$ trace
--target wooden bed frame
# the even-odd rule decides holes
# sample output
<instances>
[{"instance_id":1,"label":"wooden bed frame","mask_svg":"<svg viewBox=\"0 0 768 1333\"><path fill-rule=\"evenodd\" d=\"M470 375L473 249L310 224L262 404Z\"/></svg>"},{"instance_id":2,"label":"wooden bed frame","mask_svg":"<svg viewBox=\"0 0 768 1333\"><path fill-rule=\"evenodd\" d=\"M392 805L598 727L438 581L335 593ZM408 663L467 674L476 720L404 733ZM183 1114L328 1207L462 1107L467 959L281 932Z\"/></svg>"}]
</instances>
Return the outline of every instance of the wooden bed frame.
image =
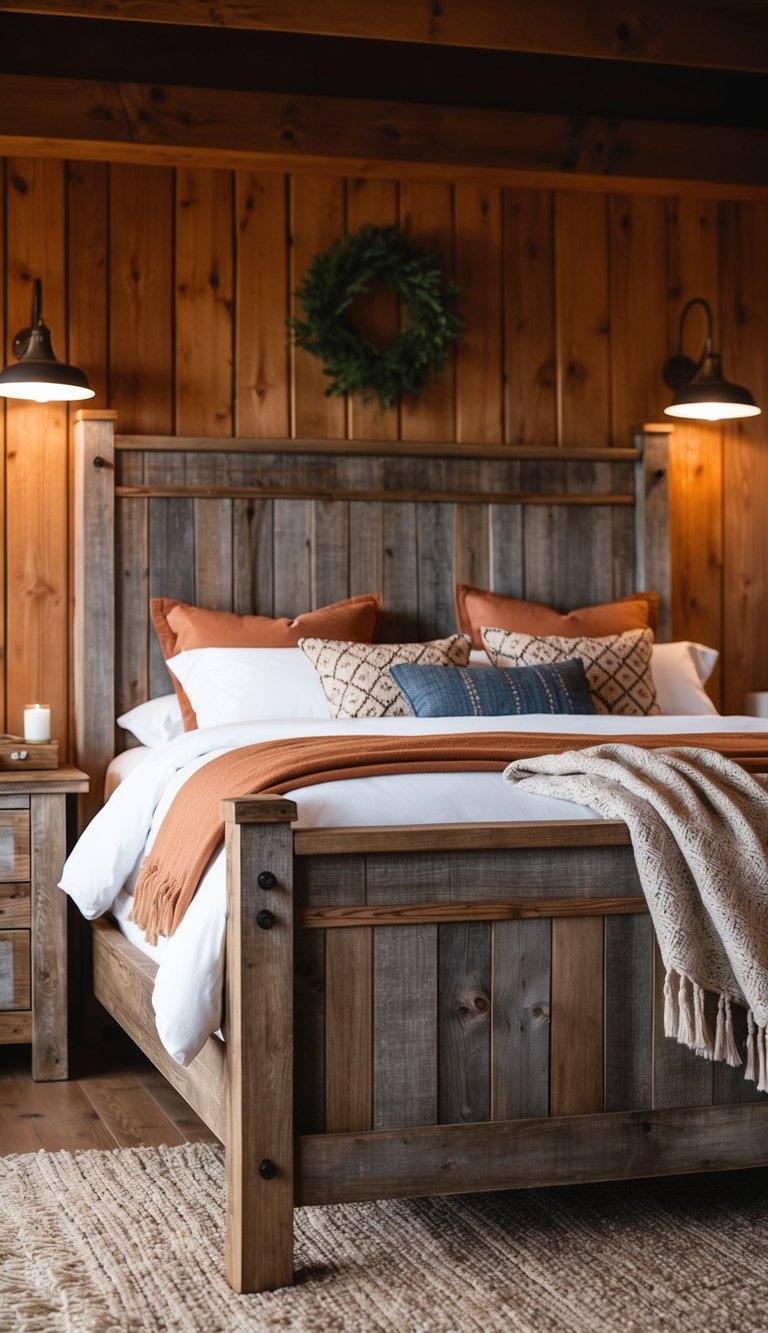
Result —
<instances>
[{"instance_id":1,"label":"wooden bed frame","mask_svg":"<svg viewBox=\"0 0 768 1333\"><path fill-rule=\"evenodd\" d=\"M384 828L300 829L291 800L259 796L225 802L228 869L226 1044L212 1037L187 1071L173 1062L158 1042L150 1003L155 966L105 920L94 923L94 986L100 1001L227 1146L227 1276L238 1291L266 1290L292 1282L294 1205L523 1187L751 1166L768 1162L768 1112L741 1071L703 1061L662 1035L662 973L624 824L599 820ZM148 594L280 615L365 590L383 590L388 618L381 637L427 637L452 630L454 579L565 605L605 600L647 585L662 594L662 635L668 631L669 573L666 521L666 431L645 427L631 449L583 451L296 441L164 439L115 436L114 413L80 412L76 424L76 677L77 761L91 776L90 816L115 744L114 716L140 699L169 691L167 673L147 627Z\"/></svg>"}]
</instances>

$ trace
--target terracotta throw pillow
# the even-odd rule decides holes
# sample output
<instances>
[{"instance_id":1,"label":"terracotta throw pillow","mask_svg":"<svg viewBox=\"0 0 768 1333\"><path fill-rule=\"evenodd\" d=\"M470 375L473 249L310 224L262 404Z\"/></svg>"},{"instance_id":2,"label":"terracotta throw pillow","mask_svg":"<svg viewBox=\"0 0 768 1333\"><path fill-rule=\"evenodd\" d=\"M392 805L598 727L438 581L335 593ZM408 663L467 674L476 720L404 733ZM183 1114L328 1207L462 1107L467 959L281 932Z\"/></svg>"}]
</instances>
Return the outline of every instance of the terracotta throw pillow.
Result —
<instances>
[{"instance_id":1,"label":"terracotta throw pillow","mask_svg":"<svg viewBox=\"0 0 768 1333\"><path fill-rule=\"evenodd\" d=\"M328 700L331 716L335 718L355 718L409 716L410 710L406 699L388 670L392 666L407 663L438 666L466 666L469 660L470 642L466 636L456 634L443 639L425 643L364 645L316 638L303 638L299 645L315 667Z\"/></svg>"},{"instance_id":2,"label":"terracotta throw pillow","mask_svg":"<svg viewBox=\"0 0 768 1333\"><path fill-rule=\"evenodd\" d=\"M469 585L456 585L455 594L458 630L471 636L473 649L482 647L481 626L492 626L515 632L543 637L557 635L563 637L591 636L595 637L621 633L633 629L656 629L658 614L658 595L651 592L639 592L617 601L580 608L563 614L545 605L522 600Z\"/></svg>"},{"instance_id":3,"label":"terracotta throw pillow","mask_svg":"<svg viewBox=\"0 0 768 1333\"><path fill-rule=\"evenodd\" d=\"M515 667L560 662L575 658L582 661L596 712L603 714L647 715L660 713L651 668L653 633L649 630L634 630L598 638L543 637L509 632L501 628L483 627L482 636L487 655L495 667Z\"/></svg>"},{"instance_id":4,"label":"terracotta throw pillow","mask_svg":"<svg viewBox=\"0 0 768 1333\"><path fill-rule=\"evenodd\" d=\"M183 651L202 648L296 648L302 635L318 635L368 643L373 638L382 606L381 594L361 594L293 617L274 618L263 615L244 615L201 608L168 598L155 598L150 601L150 610L155 630L166 660ZM180 684L171 673L181 709L185 731L197 726L194 710Z\"/></svg>"}]
</instances>

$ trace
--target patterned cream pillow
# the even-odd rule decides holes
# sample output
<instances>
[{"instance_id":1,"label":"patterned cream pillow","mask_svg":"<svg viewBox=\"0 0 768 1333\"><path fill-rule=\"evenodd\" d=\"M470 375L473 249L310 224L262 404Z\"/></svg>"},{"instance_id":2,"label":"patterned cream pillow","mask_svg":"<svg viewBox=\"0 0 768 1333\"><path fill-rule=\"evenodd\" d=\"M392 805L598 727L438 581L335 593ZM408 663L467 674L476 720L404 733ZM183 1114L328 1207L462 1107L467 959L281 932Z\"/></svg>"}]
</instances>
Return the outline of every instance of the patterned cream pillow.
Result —
<instances>
[{"instance_id":1,"label":"patterned cream pillow","mask_svg":"<svg viewBox=\"0 0 768 1333\"><path fill-rule=\"evenodd\" d=\"M652 631L638 629L599 638L541 637L493 628L483 627L481 632L486 653L495 667L509 667L559 662L574 658L581 659L597 713L604 714L647 715L660 713L651 668L651 654L654 638Z\"/></svg>"},{"instance_id":2,"label":"patterned cream pillow","mask_svg":"<svg viewBox=\"0 0 768 1333\"><path fill-rule=\"evenodd\" d=\"M410 716L410 710L404 696L389 672L390 665L410 664L466 666L469 660L470 638L461 634L426 643L394 644L365 644L316 638L301 638L298 643L318 673L329 704L331 716L335 718L352 718Z\"/></svg>"}]
</instances>

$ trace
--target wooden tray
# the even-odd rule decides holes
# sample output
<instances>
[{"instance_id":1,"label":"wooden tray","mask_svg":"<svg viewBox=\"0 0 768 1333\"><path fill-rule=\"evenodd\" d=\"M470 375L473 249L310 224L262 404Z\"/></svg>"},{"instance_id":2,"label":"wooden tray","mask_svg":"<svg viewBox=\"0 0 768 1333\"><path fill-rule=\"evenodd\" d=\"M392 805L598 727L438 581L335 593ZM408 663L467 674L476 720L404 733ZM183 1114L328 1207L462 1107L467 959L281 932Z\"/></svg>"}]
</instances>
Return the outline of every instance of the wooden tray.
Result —
<instances>
[{"instance_id":1,"label":"wooden tray","mask_svg":"<svg viewBox=\"0 0 768 1333\"><path fill-rule=\"evenodd\" d=\"M22 737L3 735L0 739L0 771L54 769L58 767L58 740L52 740L48 742L26 741Z\"/></svg>"}]
</instances>

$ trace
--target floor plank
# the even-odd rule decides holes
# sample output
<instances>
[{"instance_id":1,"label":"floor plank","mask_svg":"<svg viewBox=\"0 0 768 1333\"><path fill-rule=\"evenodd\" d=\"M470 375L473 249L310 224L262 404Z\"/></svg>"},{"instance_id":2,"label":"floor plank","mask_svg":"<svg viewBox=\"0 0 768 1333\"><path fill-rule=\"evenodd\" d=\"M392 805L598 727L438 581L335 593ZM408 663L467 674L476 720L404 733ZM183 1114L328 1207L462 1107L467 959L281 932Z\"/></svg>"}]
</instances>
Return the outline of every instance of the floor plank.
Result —
<instances>
[{"instance_id":1,"label":"floor plank","mask_svg":"<svg viewBox=\"0 0 768 1333\"><path fill-rule=\"evenodd\" d=\"M67 1081L35 1084L31 1077L30 1046L0 1046L0 1156L40 1151L110 1149L120 1146L143 1146L174 1145L186 1142L217 1142L216 1138L185 1102L123 1034L117 1034L114 1039L75 1052L72 1062L74 1077Z\"/></svg>"}]
</instances>

